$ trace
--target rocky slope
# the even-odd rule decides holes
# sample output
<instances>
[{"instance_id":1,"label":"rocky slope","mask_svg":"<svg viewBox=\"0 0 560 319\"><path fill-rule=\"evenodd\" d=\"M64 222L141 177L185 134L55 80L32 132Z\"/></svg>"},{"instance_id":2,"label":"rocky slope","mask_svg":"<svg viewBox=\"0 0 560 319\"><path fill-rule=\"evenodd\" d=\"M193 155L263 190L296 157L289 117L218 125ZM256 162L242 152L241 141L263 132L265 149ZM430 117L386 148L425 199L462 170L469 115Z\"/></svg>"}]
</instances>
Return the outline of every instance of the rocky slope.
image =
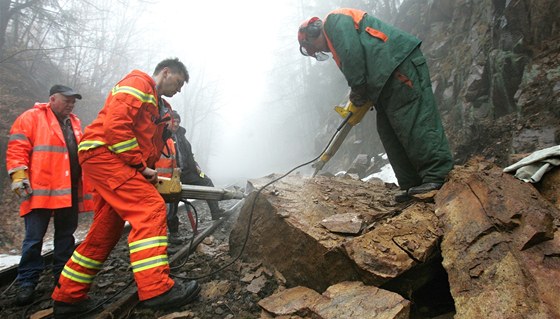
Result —
<instances>
[{"instance_id":1,"label":"rocky slope","mask_svg":"<svg viewBox=\"0 0 560 319\"><path fill-rule=\"evenodd\" d=\"M475 154L481 154L501 165L506 165L509 154L530 152L560 143L560 18L560 3L554 0L532 1L505 1L435 0L430 2L406 1L396 24L420 37L423 41L422 48L429 60L434 89L442 114L446 130L457 162L463 163Z\"/></svg>"},{"instance_id":2,"label":"rocky slope","mask_svg":"<svg viewBox=\"0 0 560 319\"><path fill-rule=\"evenodd\" d=\"M258 193L254 191L243 208L230 236L230 253L236 255L244 248L244 260L261 263L280 272L286 280L286 285L259 303L266 312L265 318L282 318L288 314L300 318L431 318L442 315L465 319L486 318L558 318L560 314L558 299L560 268L559 260L560 252L560 210L552 203L559 194L558 189L547 189L555 193L555 197L542 196L531 184L520 181L490 162L474 159L452 171L449 180L437 194L434 203L421 202L395 203L392 199L394 188L379 181L365 182L349 178L292 176L284 179ZM255 190L261 188L271 177L250 181ZM557 168L551 175L560 173ZM246 238L249 227L252 233Z\"/></svg>"}]
</instances>

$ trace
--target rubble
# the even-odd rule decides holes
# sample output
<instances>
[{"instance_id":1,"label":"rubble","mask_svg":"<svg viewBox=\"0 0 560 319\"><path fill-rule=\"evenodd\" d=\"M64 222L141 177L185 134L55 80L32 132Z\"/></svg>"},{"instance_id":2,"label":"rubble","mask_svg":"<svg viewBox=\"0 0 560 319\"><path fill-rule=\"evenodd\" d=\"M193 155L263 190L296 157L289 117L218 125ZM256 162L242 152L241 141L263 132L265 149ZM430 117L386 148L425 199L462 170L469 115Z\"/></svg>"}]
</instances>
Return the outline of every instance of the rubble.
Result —
<instances>
[{"instance_id":1,"label":"rubble","mask_svg":"<svg viewBox=\"0 0 560 319\"><path fill-rule=\"evenodd\" d=\"M313 290L300 286L288 289L260 301L259 304L264 310L260 318L272 318L279 316L298 315L299 318L319 318L323 319L356 318L401 319L409 318L410 302L406 300L397 294L371 286L367 286L360 282L343 282L329 287L322 295Z\"/></svg>"}]
</instances>

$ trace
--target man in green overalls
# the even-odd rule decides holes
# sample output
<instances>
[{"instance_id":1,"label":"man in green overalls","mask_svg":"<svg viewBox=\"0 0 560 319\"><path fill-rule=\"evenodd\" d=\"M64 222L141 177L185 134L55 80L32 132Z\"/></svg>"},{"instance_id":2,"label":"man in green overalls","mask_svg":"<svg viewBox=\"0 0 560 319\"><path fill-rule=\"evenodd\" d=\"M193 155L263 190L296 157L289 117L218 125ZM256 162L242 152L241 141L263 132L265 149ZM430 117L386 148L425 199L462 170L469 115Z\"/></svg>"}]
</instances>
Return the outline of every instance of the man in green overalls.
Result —
<instances>
[{"instance_id":1,"label":"man in green overalls","mask_svg":"<svg viewBox=\"0 0 560 319\"><path fill-rule=\"evenodd\" d=\"M445 181L446 176L453 167L453 162L451 154L432 91L429 73L425 58L420 50L421 40L379 20L363 11L354 9L338 9L328 14L324 21L316 17L307 20L299 27L298 38L301 53L321 61L329 57L323 52L330 52L351 87L350 100L357 107L364 105L369 100L373 102L377 111L377 129L400 186L403 192L395 197L397 201L405 201L413 197L424 199L433 196Z\"/></svg>"}]
</instances>

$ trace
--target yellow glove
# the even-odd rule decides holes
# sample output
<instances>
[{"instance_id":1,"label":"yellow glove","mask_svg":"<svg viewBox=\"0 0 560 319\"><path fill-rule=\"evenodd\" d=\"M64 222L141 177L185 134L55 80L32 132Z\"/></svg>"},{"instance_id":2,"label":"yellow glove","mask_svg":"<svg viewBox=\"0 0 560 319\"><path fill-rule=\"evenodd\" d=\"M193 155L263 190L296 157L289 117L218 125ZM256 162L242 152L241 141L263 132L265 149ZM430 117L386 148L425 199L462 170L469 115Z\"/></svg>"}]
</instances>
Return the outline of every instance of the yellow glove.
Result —
<instances>
[{"instance_id":1,"label":"yellow glove","mask_svg":"<svg viewBox=\"0 0 560 319\"><path fill-rule=\"evenodd\" d=\"M196 166L197 172L201 178L204 178L205 174L204 174L201 169L198 165Z\"/></svg>"},{"instance_id":2,"label":"yellow glove","mask_svg":"<svg viewBox=\"0 0 560 319\"><path fill-rule=\"evenodd\" d=\"M26 198L30 196L33 192L28 177L27 170L19 170L11 174L12 183L11 186L12 191L20 198Z\"/></svg>"},{"instance_id":3,"label":"yellow glove","mask_svg":"<svg viewBox=\"0 0 560 319\"><path fill-rule=\"evenodd\" d=\"M342 118L346 118L351 111L352 115L348 121L348 123L354 126L360 122L368 111L373 105L372 101L368 100L365 104L359 107L355 106L350 100L344 107L340 106L335 106L335 110Z\"/></svg>"}]
</instances>

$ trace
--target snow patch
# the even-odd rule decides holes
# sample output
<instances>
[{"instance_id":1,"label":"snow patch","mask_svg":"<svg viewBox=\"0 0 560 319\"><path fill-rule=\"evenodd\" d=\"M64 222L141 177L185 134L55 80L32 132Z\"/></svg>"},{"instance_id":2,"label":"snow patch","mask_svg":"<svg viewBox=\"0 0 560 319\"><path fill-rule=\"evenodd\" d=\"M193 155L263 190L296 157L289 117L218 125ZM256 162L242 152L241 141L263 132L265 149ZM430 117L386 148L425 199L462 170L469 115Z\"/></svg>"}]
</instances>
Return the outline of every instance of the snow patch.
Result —
<instances>
[{"instance_id":1,"label":"snow patch","mask_svg":"<svg viewBox=\"0 0 560 319\"><path fill-rule=\"evenodd\" d=\"M361 180L366 182L374 178L378 178L382 180L383 182L388 183L393 183L398 184L397 180L391 165L390 164L386 164L386 165L382 167L380 172L375 173L363 178L364 179Z\"/></svg>"}]
</instances>

